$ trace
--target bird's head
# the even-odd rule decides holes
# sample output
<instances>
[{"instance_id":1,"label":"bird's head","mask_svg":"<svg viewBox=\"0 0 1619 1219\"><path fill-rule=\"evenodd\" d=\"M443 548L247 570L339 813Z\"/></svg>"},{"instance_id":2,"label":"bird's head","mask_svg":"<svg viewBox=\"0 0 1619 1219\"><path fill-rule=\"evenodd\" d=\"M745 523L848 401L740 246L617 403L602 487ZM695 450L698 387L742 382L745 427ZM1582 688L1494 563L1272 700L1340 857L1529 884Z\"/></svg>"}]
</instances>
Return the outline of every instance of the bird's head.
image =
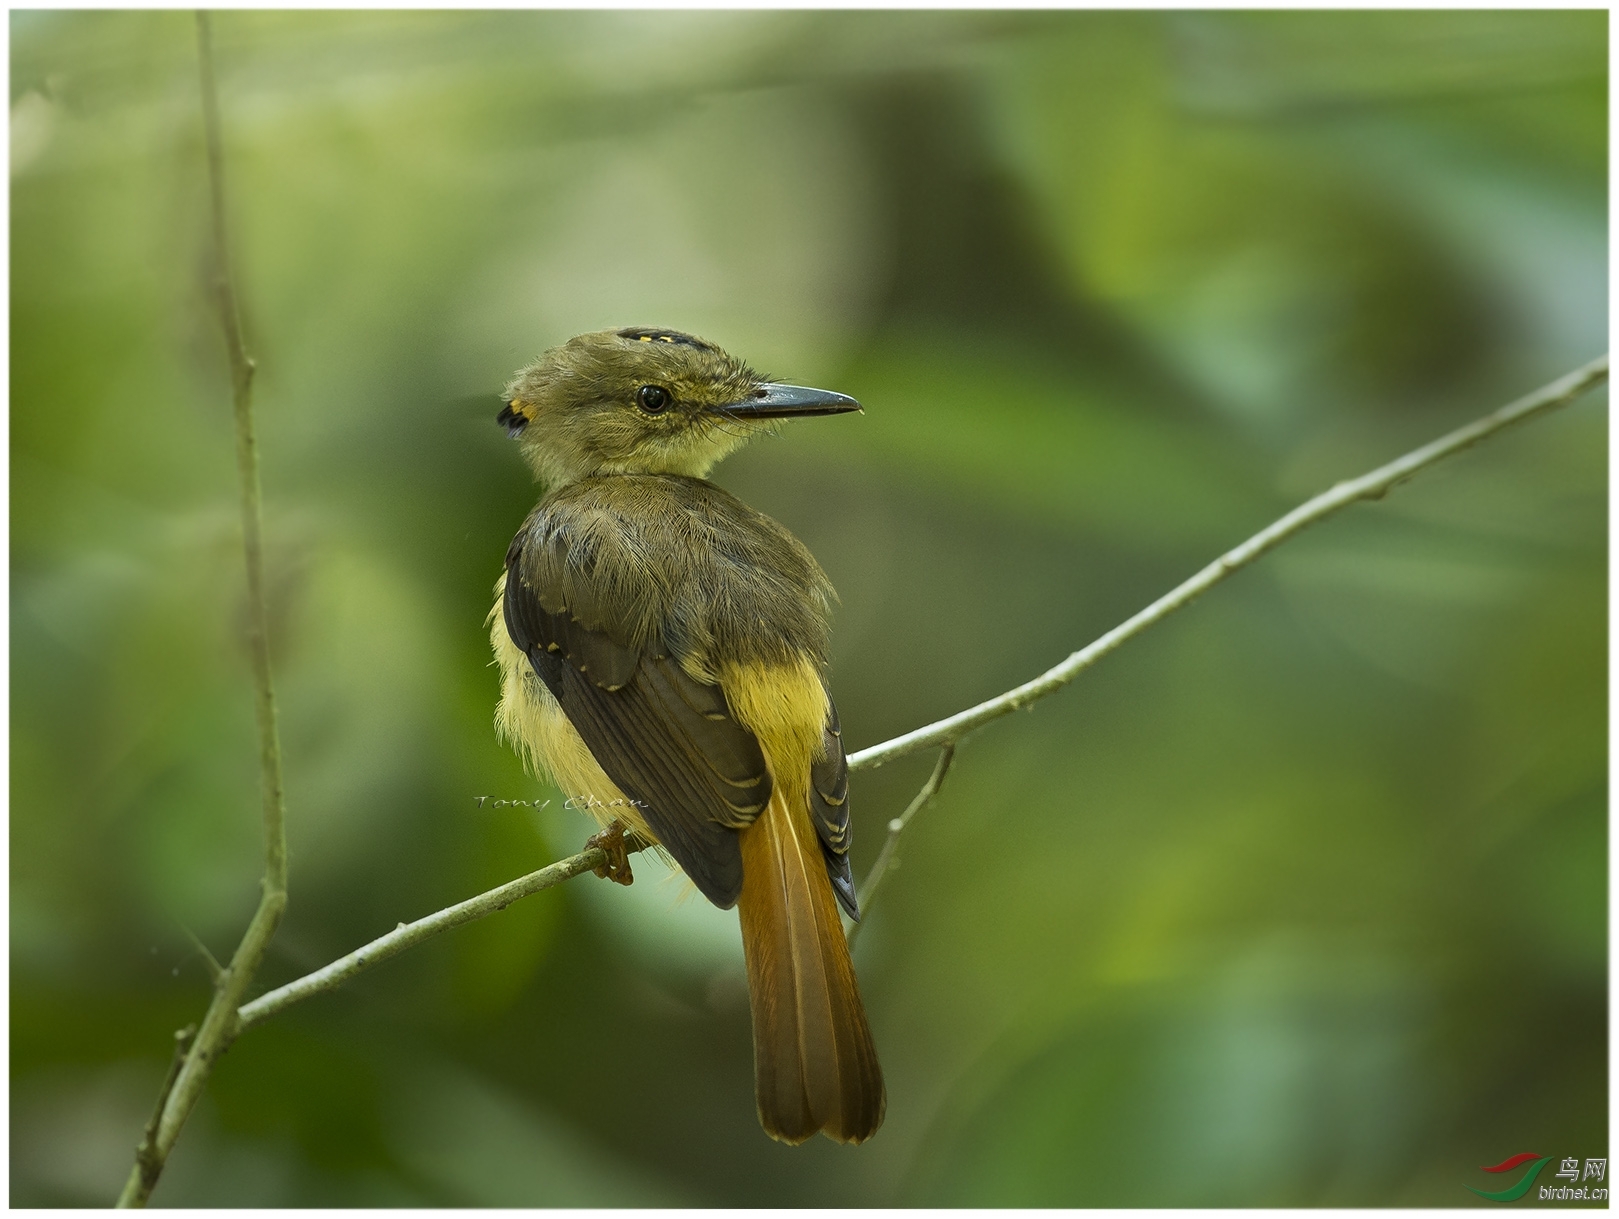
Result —
<instances>
[{"instance_id":1,"label":"bird's head","mask_svg":"<svg viewBox=\"0 0 1619 1219\"><path fill-rule=\"evenodd\" d=\"M601 475L661 473L703 478L717 461L781 418L861 410L856 400L836 393L768 381L716 346L681 332L651 328L629 328L581 335L549 351L515 375L504 393L505 405L499 416L539 478L554 487Z\"/></svg>"}]
</instances>

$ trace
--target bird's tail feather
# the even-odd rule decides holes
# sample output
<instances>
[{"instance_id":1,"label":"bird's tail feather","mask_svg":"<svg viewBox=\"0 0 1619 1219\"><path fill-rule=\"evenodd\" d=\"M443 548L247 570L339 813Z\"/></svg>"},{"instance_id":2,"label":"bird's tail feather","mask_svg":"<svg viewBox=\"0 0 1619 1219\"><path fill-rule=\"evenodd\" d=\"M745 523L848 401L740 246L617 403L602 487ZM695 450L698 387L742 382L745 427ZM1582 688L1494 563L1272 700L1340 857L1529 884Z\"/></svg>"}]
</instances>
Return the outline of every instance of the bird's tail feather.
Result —
<instances>
[{"instance_id":1,"label":"bird's tail feather","mask_svg":"<svg viewBox=\"0 0 1619 1219\"><path fill-rule=\"evenodd\" d=\"M761 1124L773 1138L797 1145L821 1130L838 1142L858 1143L873 1135L882 1122L885 1105L884 1084L820 846L806 809L796 814L779 784L766 810L741 836L744 883L739 903L753 1021L757 1104Z\"/></svg>"}]
</instances>

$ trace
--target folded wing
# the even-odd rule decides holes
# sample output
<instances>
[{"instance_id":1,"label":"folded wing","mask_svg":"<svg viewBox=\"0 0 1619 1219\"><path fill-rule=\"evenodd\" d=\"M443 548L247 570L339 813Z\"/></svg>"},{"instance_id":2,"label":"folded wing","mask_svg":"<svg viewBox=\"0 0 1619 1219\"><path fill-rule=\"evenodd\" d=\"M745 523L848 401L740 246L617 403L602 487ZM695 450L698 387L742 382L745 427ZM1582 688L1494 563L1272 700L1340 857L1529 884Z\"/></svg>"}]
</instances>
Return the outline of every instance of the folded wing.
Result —
<instances>
[{"instance_id":1,"label":"folded wing","mask_svg":"<svg viewBox=\"0 0 1619 1219\"><path fill-rule=\"evenodd\" d=\"M556 563L523 563L521 532L508 553L504 616L511 640L524 652L606 774L636 806L662 843L703 894L722 909L734 905L742 890L742 859L736 831L752 823L768 804L773 785L757 739L733 718L720 687L692 679L657 638L636 647L627 628L615 629L609 598L592 596L583 621L562 598L560 587L532 587L524 573L557 571ZM838 832L846 843L847 813Z\"/></svg>"}]
</instances>

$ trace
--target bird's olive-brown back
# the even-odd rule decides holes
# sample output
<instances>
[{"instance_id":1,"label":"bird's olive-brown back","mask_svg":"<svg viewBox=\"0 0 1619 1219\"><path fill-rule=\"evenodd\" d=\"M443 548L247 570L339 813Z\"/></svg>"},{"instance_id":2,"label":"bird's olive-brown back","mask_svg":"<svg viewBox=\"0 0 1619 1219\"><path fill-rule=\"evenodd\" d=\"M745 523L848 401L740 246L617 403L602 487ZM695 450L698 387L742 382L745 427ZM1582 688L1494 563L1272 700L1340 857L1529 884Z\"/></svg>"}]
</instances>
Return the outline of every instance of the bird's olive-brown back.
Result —
<instances>
[{"instance_id":1,"label":"bird's olive-brown back","mask_svg":"<svg viewBox=\"0 0 1619 1219\"><path fill-rule=\"evenodd\" d=\"M567 612L589 629L602 631L625 648L667 650L687 668L713 673L727 663L791 664L806 654L823 670L827 659L829 605L834 595L830 582L807 549L782 526L709 482L673 475L614 475L585 479L556 490L542 499L512 542L522 583L538 591L549 613Z\"/></svg>"}]
</instances>

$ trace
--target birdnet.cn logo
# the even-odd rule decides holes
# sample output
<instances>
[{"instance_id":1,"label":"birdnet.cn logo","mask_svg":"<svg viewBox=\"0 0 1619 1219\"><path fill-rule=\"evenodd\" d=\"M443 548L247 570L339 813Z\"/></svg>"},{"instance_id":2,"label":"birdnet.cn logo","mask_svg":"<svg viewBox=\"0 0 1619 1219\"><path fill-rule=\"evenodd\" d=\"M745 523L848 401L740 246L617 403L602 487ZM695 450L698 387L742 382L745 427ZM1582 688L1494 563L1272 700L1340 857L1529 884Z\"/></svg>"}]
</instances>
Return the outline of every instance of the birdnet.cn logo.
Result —
<instances>
[{"instance_id":1,"label":"birdnet.cn logo","mask_svg":"<svg viewBox=\"0 0 1619 1219\"><path fill-rule=\"evenodd\" d=\"M1608 1199L1608 1190L1605 1184L1606 1158L1587 1158L1582 1161L1579 1157L1562 1158L1551 1183L1538 1185L1538 1198L1542 1200L1573 1200L1604 1201ZM1521 1199L1533 1189L1544 1168L1557 1158L1529 1153L1520 1153L1496 1165L1482 1167L1483 1172L1505 1176L1522 1167L1522 1175L1505 1188L1493 1191L1468 1185L1468 1189L1483 1198L1497 1202L1512 1202ZM1569 1184L1556 1184L1564 1180Z\"/></svg>"}]
</instances>

